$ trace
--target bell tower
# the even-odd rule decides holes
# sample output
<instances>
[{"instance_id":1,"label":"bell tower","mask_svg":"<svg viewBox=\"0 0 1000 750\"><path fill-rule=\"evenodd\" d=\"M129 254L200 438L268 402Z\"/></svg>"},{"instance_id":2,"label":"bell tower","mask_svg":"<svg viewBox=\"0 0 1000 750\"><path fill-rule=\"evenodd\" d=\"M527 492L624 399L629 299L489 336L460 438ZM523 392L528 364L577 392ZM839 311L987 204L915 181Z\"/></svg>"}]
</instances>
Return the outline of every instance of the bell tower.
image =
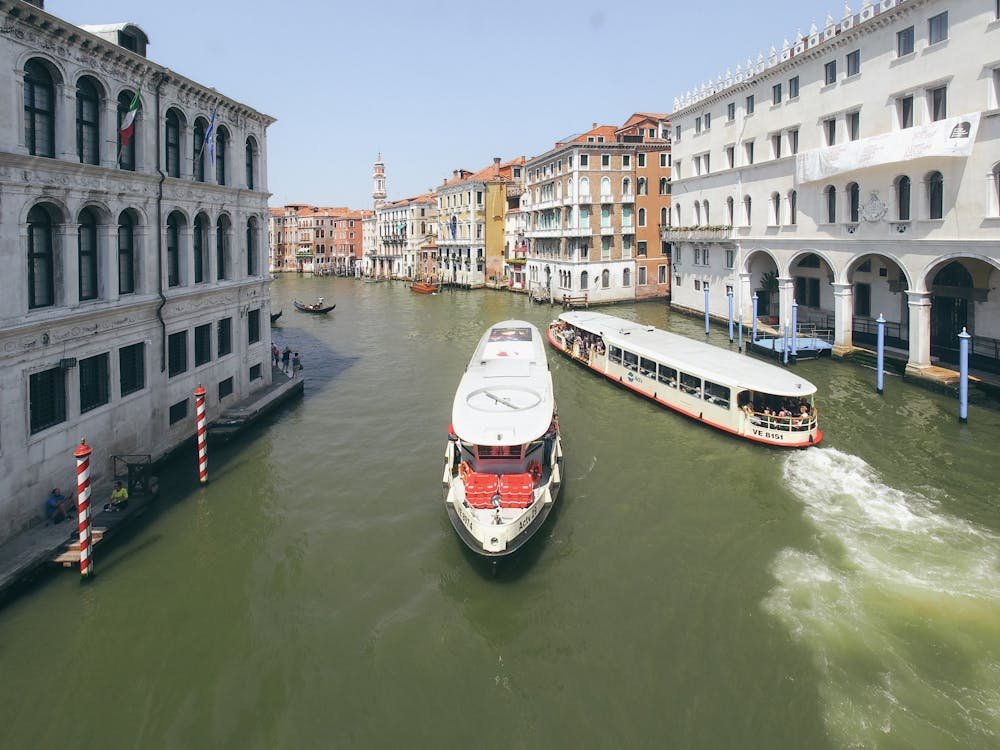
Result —
<instances>
[{"instance_id":1,"label":"bell tower","mask_svg":"<svg viewBox=\"0 0 1000 750\"><path fill-rule=\"evenodd\" d=\"M379 209L386 201L386 183L384 163L380 152L374 165L373 180L373 200L375 209Z\"/></svg>"}]
</instances>

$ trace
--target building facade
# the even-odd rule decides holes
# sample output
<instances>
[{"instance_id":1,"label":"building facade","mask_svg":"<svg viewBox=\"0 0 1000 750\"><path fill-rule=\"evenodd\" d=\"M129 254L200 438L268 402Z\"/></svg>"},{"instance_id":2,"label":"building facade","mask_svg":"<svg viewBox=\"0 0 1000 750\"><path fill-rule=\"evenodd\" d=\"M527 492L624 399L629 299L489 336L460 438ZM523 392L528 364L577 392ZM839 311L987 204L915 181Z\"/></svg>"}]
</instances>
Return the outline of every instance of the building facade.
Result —
<instances>
[{"instance_id":1,"label":"building facade","mask_svg":"<svg viewBox=\"0 0 1000 750\"><path fill-rule=\"evenodd\" d=\"M701 312L706 295L712 315L726 317L730 291L738 313L781 329L803 323L831 332L835 352L848 353L855 342L873 341L882 315L887 343L908 352L907 372L919 375L935 362L957 363L960 332L971 333L973 367L996 369L1000 358L1000 149L1000 5L969 0L885 0L850 11L764 57L741 64L678 99L673 112L673 221L662 237L674 246L672 304Z\"/></svg>"},{"instance_id":2,"label":"building facade","mask_svg":"<svg viewBox=\"0 0 1000 750\"><path fill-rule=\"evenodd\" d=\"M0 0L0 210L0 254L11 277L0 300L0 403L4 419L0 435L0 540L37 521L50 488L74 489L73 451L83 437L93 449L92 476L96 485L110 479L113 455L145 454L158 458L195 434L194 389L204 386L210 419L228 405L270 383L268 314L266 129L274 119L145 59L146 34L134 24L79 28L45 12L40 3Z\"/></svg>"}]
</instances>

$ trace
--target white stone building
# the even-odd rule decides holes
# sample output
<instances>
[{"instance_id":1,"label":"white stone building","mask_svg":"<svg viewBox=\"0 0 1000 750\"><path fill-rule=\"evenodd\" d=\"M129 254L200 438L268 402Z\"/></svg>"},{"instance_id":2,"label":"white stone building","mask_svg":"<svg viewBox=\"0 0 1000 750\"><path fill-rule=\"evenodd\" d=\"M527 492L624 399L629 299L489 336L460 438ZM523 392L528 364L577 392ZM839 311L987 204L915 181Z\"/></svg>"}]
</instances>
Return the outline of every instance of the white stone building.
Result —
<instances>
[{"instance_id":1,"label":"white stone building","mask_svg":"<svg viewBox=\"0 0 1000 750\"><path fill-rule=\"evenodd\" d=\"M854 342L874 340L878 315L885 316L888 344L908 351L907 371L918 375L936 361L957 362L958 335L965 326L972 335L972 366L996 369L1000 358L1000 120L1000 3L969 0L865 0L857 13L850 12L761 57L733 67L674 101L672 226L662 234L673 246L672 305L702 312L706 284L713 316L728 318L727 290L733 290L736 308L749 322L756 293L760 317L781 329L792 321L793 300L797 320L832 329L836 353L849 352Z\"/></svg>"},{"instance_id":2,"label":"white stone building","mask_svg":"<svg viewBox=\"0 0 1000 750\"><path fill-rule=\"evenodd\" d=\"M108 486L114 454L147 454L156 459L195 435L194 390L200 384L207 390L208 416L271 382L267 237L266 129L274 119L146 59L146 34L133 24L78 28L22 0L0 0L0 257L9 275L0 304L0 541L38 520L50 488L75 491L73 451L83 437L93 449L91 472L96 487ZM131 139L121 133L133 104L137 105Z\"/></svg>"}]
</instances>

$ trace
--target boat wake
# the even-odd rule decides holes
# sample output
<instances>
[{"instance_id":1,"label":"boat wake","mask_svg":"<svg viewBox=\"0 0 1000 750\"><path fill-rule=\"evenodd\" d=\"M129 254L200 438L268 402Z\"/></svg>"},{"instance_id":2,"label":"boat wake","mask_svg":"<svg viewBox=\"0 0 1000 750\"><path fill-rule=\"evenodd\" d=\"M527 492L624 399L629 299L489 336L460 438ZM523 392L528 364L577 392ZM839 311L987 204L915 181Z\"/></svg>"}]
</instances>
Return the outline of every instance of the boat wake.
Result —
<instances>
[{"instance_id":1,"label":"boat wake","mask_svg":"<svg viewBox=\"0 0 1000 750\"><path fill-rule=\"evenodd\" d=\"M816 448L789 456L784 466L785 483L804 503L806 517L816 528L816 542L811 550L785 549L778 555L772 570L777 582L763 603L766 610L788 628L794 640L813 654L827 728L836 743L846 747L988 747L1000 733L1000 536L942 511L939 502L885 486L872 468L859 458L831 449Z\"/></svg>"}]
</instances>

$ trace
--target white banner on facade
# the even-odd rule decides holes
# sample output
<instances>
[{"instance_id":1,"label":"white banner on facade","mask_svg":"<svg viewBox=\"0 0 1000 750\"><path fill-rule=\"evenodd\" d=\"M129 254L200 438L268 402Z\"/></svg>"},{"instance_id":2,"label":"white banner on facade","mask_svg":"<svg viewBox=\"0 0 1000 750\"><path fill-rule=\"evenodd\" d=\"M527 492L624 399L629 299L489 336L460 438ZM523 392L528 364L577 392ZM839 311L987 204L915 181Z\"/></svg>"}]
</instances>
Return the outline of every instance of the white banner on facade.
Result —
<instances>
[{"instance_id":1,"label":"white banner on facade","mask_svg":"<svg viewBox=\"0 0 1000 750\"><path fill-rule=\"evenodd\" d=\"M799 183L818 181L839 174L876 166L908 161L924 157L966 157L970 155L978 128L980 112L948 118L929 124L815 150L799 153L796 162L796 178Z\"/></svg>"}]
</instances>

